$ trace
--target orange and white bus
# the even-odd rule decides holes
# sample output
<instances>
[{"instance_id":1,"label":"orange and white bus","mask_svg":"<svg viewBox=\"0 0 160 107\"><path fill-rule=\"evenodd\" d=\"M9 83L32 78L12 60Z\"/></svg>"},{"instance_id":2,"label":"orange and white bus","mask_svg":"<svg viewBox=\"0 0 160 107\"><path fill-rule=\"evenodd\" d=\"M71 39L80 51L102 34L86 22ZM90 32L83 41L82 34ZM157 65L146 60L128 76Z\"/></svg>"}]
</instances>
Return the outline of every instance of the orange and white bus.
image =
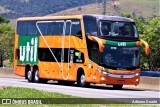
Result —
<instances>
[{"instance_id":1,"label":"orange and white bus","mask_svg":"<svg viewBox=\"0 0 160 107\"><path fill-rule=\"evenodd\" d=\"M123 17L117 16L91 15L75 15L71 16L57 16L39 17L35 17L19 18L17 21L17 27L15 37L14 73L20 76L24 76L30 82L46 82L49 80L55 80L61 83L63 82L68 83L73 83L77 82L78 86L87 86L91 83L105 84L110 85L117 89L121 89L123 85L138 85L140 78L140 46L142 42L145 45L146 49L145 51L147 55L149 52L149 46L144 40L140 40L136 27L135 22L131 19Z\"/></svg>"}]
</instances>

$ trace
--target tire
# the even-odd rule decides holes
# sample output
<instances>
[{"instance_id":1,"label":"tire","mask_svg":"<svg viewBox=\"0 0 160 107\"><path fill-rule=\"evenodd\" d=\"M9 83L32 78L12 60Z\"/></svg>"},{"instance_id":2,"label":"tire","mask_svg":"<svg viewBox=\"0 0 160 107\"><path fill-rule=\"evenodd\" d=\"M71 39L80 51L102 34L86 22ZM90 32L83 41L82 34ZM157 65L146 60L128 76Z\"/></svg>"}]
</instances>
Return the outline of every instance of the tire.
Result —
<instances>
[{"instance_id":1,"label":"tire","mask_svg":"<svg viewBox=\"0 0 160 107\"><path fill-rule=\"evenodd\" d=\"M33 82L33 75L30 69L29 71L28 69L27 74L27 78L28 82Z\"/></svg>"},{"instance_id":2,"label":"tire","mask_svg":"<svg viewBox=\"0 0 160 107\"><path fill-rule=\"evenodd\" d=\"M47 83L49 81L46 79L42 79L39 77L39 73L38 69L35 69L33 73L34 78L33 79L34 82L37 83Z\"/></svg>"},{"instance_id":3,"label":"tire","mask_svg":"<svg viewBox=\"0 0 160 107\"><path fill-rule=\"evenodd\" d=\"M85 75L86 74L82 73L78 76L77 84L78 86L83 87L89 87L90 85L90 83L86 83Z\"/></svg>"},{"instance_id":4,"label":"tire","mask_svg":"<svg viewBox=\"0 0 160 107\"><path fill-rule=\"evenodd\" d=\"M124 85L113 85L113 89L117 90L121 90L123 86Z\"/></svg>"},{"instance_id":5,"label":"tire","mask_svg":"<svg viewBox=\"0 0 160 107\"><path fill-rule=\"evenodd\" d=\"M33 72L33 77L34 75L33 79L35 83L39 83L40 82L39 73L38 69L35 69Z\"/></svg>"}]
</instances>

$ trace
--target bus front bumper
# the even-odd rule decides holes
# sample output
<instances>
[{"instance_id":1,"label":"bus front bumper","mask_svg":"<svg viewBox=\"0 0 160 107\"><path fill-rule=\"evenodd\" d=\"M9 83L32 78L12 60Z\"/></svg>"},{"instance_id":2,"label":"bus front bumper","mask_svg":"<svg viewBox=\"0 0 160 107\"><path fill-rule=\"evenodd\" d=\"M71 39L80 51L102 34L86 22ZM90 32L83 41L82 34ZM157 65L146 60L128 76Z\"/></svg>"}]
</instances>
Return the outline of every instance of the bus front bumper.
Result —
<instances>
[{"instance_id":1,"label":"bus front bumper","mask_svg":"<svg viewBox=\"0 0 160 107\"><path fill-rule=\"evenodd\" d=\"M102 84L116 84L131 85L138 85L140 80L140 77L137 72L137 74L113 74L107 73L109 74L104 74L100 75L100 76L99 80L100 78L99 83Z\"/></svg>"}]
</instances>

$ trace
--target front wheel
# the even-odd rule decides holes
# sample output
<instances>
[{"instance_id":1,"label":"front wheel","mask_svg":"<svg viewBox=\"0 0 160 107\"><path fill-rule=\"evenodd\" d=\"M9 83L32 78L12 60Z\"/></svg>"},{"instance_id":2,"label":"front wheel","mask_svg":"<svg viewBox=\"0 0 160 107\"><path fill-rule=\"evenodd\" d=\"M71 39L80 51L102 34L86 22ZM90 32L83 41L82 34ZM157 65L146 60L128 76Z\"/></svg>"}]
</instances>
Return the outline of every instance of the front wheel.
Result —
<instances>
[{"instance_id":1,"label":"front wheel","mask_svg":"<svg viewBox=\"0 0 160 107\"><path fill-rule=\"evenodd\" d=\"M121 90L123 86L124 85L113 85L113 89L117 90Z\"/></svg>"},{"instance_id":2,"label":"front wheel","mask_svg":"<svg viewBox=\"0 0 160 107\"><path fill-rule=\"evenodd\" d=\"M78 86L83 87L90 86L90 83L86 83L86 80L85 75L86 74L82 73L78 76L77 84Z\"/></svg>"}]
</instances>

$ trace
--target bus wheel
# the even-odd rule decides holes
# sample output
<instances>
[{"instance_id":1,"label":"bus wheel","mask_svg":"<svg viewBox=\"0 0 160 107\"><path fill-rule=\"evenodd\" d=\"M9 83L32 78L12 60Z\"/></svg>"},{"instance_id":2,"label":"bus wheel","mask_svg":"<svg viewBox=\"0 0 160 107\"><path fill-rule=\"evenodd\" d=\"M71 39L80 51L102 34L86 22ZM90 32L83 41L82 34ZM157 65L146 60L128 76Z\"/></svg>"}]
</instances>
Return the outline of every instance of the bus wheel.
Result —
<instances>
[{"instance_id":1,"label":"bus wheel","mask_svg":"<svg viewBox=\"0 0 160 107\"><path fill-rule=\"evenodd\" d=\"M123 85L113 85L113 89L120 90L122 89Z\"/></svg>"},{"instance_id":2,"label":"bus wheel","mask_svg":"<svg viewBox=\"0 0 160 107\"><path fill-rule=\"evenodd\" d=\"M82 73L78 76L77 84L78 86L83 87L90 86L90 84L85 82L87 81L86 80L85 75L86 74Z\"/></svg>"},{"instance_id":3,"label":"bus wheel","mask_svg":"<svg viewBox=\"0 0 160 107\"><path fill-rule=\"evenodd\" d=\"M33 76L31 70L28 70L27 73L27 78L28 82L33 82Z\"/></svg>"},{"instance_id":4,"label":"bus wheel","mask_svg":"<svg viewBox=\"0 0 160 107\"><path fill-rule=\"evenodd\" d=\"M38 69L35 69L33 73L34 78L33 79L34 82L37 83L47 83L49 81L46 79L42 79L39 77L39 73Z\"/></svg>"},{"instance_id":5,"label":"bus wheel","mask_svg":"<svg viewBox=\"0 0 160 107\"><path fill-rule=\"evenodd\" d=\"M38 69L35 69L33 73L34 73L34 82L36 83L40 82L39 73Z\"/></svg>"}]
</instances>

